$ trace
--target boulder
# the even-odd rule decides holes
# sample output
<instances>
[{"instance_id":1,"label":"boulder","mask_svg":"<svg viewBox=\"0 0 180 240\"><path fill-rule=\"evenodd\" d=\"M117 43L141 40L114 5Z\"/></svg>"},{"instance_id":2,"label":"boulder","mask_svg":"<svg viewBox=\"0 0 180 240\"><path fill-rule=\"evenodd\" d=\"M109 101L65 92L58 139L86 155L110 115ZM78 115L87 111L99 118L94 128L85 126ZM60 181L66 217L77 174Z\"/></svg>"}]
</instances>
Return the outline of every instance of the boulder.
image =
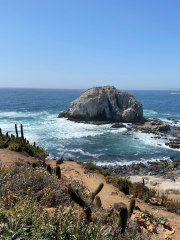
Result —
<instances>
[{"instance_id":1,"label":"boulder","mask_svg":"<svg viewBox=\"0 0 180 240\"><path fill-rule=\"evenodd\" d=\"M74 121L102 121L123 122L130 123L139 122L143 120L143 109L142 104L135 99L132 94L118 90L112 86L106 86L102 87L94 87L90 89L81 92L81 94L79 98L70 103L70 107L63 112L59 114L58 118L64 117Z\"/></svg>"},{"instance_id":2,"label":"boulder","mask_svg":"<svg viewBox=\"0 0 180 240\"><path fill-rule=\"evenodd\" d=\"M110 127L113 128L126 128L126 126L124 124L120 123L115 123Z\"/></svg>"}]
</instances>

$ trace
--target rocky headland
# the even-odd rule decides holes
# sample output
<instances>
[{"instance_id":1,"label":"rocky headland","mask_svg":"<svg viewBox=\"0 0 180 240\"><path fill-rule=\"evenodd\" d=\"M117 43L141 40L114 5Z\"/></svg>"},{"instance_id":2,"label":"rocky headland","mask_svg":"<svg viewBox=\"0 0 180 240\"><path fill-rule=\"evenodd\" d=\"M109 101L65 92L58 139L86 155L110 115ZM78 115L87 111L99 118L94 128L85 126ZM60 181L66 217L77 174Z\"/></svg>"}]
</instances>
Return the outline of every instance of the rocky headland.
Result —
<instances>
[{"instance_id":1,"label":"rocky headland","mask_svg":"<svg viewBox=\"0 0 180 240\"><path fill-rule=\"evenodd\" d=\"M79 98L70 103L70 107L58 115L59 118L64 117L70 120L75 121L83 121L87 122L92 121L105 123L114 122L119 122L130 123L139 122L143 121L143 109L142 104L135 99L132 94L122 91L118 90L112 86L106 86L102 87L94 87L90 89L81 92L81 94Z\"/></svg>"}]
</instances>

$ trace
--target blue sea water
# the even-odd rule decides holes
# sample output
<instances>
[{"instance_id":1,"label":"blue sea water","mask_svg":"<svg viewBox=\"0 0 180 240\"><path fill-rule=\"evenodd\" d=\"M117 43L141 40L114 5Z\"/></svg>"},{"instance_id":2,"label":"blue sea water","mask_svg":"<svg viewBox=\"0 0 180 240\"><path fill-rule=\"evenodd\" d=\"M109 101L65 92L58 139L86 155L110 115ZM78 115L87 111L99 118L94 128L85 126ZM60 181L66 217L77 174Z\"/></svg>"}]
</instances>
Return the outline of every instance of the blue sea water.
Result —
<instances>
[{"instance_id":1,"label":"blue sea water","mask_svg":"<svg viewBox=\"0 0 180 240\"><path fill-rule=\"evenodd\" d=\"M132 132L132 135L122 135L126 132L126 128L118 129L112 129L110 124L97 126L89 124L75 123L61 118L57 118L58 114L69 107L70 102L79 97L81 90L45 89L20 89L0 88L0 127L4 133L7 132L15 134L14 126L16 122L18 125L23 124L25 137L31 142L35 142L39 145L43 147L50 153L50 157L60 157L62 156L66 158L71 157L79 161L92 161L98 164L128 164L126 163L163 159L171 156L180 159L180 150L172 149L165 145L166 140L162 138L160 139L155 139L152 134L147 134L139 132ZM178 121L177 125L180 126L180 91L129 91L135 98L143 104L144 116L150 118L159 118L166 122L172 122L166 118L172 118Z\"/></svg>"}]
</instances>

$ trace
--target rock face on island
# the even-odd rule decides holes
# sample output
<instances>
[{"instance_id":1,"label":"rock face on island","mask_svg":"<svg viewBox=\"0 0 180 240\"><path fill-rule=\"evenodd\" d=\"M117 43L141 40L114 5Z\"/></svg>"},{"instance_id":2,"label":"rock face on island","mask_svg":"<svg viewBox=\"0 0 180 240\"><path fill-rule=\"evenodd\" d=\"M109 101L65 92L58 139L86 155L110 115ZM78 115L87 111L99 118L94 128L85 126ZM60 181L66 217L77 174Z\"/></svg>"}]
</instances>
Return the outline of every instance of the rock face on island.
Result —
<instances>
[{"instance_id":1,"label":"rock face on island","mask_svg":"<svg viewBox=\"0 0 180 240\"><path fill-rule=\"evenodd\" d=\"M70 103L70 107L63 112L59 114L58 118L65 117L70 120L77 121L103 121L122 122L131 123L136 122L140 122L143 118L143 111L142 104L135 99L131 94L126 92L117 90L114 86L105 86L103 87L94 87L90 89L81 92L81 94L79 98Z\"/></svg>"}]
</instances>

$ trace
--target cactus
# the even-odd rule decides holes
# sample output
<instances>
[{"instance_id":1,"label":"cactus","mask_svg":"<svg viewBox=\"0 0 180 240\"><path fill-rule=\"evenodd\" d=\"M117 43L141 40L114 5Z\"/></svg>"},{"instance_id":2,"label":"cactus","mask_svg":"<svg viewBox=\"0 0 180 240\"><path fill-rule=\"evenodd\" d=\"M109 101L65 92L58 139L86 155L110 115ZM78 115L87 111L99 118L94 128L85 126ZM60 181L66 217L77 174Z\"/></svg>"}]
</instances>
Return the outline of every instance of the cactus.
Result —
<instances>
[{"instance_id":1,"label":"cactus","mask_svg":"<svg viewBox=\"0 0 180 240\"><path fill-rule=\"evenodd\" d=\"M145 185L145 181L143 177L143 185Z\"/></svg>"},{"instance_id":2,"label":"cactus","mask_svg":"<svg viewBox=\"0 0 180 240\"><path fill-rule=\"evenodd\" d=\"M0 127L0 137L4 137L2 135L2 131Z\"/></svg>"},{"instance_id":3,"label":"cactus","mask_svg":"<svg viewBox=\"0 0 180 240\"><path fill-rule=\"evenodd\" d=\"M123 235L125 231L127 223L128 213L127 207L121 207L119 211L119 225L121 228L121 234Z\"/></svg>"},{"instance_id":4,"label":"cactus","mask_svg":"<svg viewBox=\"0 0 180 240\"><path fill-rule=\"evenodd\" d=\"M91 202L93 202L95 197L102 189L104 185L105 184L101 183L100 184L97 189L93 192L91 194Z\"/></svg>"},{"instance_id":5,"label":"cactus","mask_svg":"<svg viewBox=\"0 0 180 240\"><path fill-rule=\"evenodd\" d=\"M6 132L6 138L10 137L9 136L8 132Z\"/></svg>"},{"instance_id":6,"label":"cactus","mask_svg":"<svg viewBox=\"0 0 180 240\"><path fill-rule=\"evenodd\" d=\"M24 139L23 126L21 123L21 138Z\"/></svg>"},{"instance_id":7,"label":"cactus","mask_svg":"<svg viewBox=\"0 0 180 240\"><path fill-rule=\"evenodd\" d=\"M37 153L39 151L39 147L37 145Z\"/></svg>"},{"instance_id":8,"label":"cactus","mask_svg":"<svg viewBox=\"0 0 180 240\"><path fill-rule=\"evenodd\" d=\"M129 211L129 219L132 215L133 211L135 207L135 200L133 197L130 202Z\"/></svg>"},{"instance_id":9,"label":"cactus","mask_svg":"<svg viewBox=\"0 0 180 240\"><path fill-rule=\"evenodd\" d=\"M32 164L33 169L34 168L36 168L36 163L34 161Z\"/></svg>"},{"instance_id":10,"label":"cactus","mask_svg":"<svg viewBox=\"0 0 180 240\"><path fill-rule=\"evenodd\" d=\"M61 179L61 170L59 166L58 165L55 169L55 172L58 179Z\"/></svg>"},{"instance_id":11,"label":"cactus","mask_svg":"<svg viewBox=\"0 0 180 240\"><path fill-rule=\"evenodd\" d=\"M125 234L124 233L126 227L128 215L128 211L126 205L124 203L120 202L121 203L114 203L114 207L119 213L119 225L121 228L121 234Z\"/></svg>"},{"instance_id":12,"label":"cactus","mask_svg":"<svg viewBox=\"0 0 180 240\"><path fill-rule=\"evenodd\" d=\"M99 209L102 205L101 200L99 196L97 195L95 198L95 204Z\"/></svg>"},{"instance_id":13,"label":"cactus","mask_svg":"<svg viewBox=\"0 0 180 240\"><path fill-rule=\"evenodd\" d=\"M15 139L15 137L12 133L11 135L11 139Z\"/></svg>"},{"instance_id":14,"label":"cactus","mask_svg":"<svg viewBox=\"0 0 180 240\"><path fill-rule=\"evenodd\" d=\"M16 137L17 139L18 137L18 135L17 124L15 124Z\"/></svg>"},{"instance_id":15,"label":"cactus","mask_svg":"<svg viewBox=\"0 0 180 240\"><path fill-rule=\"evenodd\" d=\"M46 169L51 175L52 173L52 169L50 165L51 164L47 164L47 169Z\"/></svg>"},{"instance_id":16,"label":"cactus","mask_svg":"<svg viewBox=\"0 0 180 240\"><path fill-rule=\"evenodd\" d=\"M36 142L34 142L34 147L36 147Z\"/></svg>"},{"instance_id":17,"label":"cactus","mask_svg":"<svg viewBox=\"0 0 180 240\"><path fill-rule=\"evenodd\" d=\"M78 195L77 194L73 189L71 186L71 184L69 184L68 191L69 194L72 200L78 204L78 205L84 209L86 216L88 221L91 221L91 214L92 212L90 208L86 202Z\"/></svg>"},{"instance_id":18,"label":"cactus","mask_svg":"<svg viewBox=\"0 0 180 240\"><path fill-rule=\"evenodd\" d=\"M11 137L8 137L4 144L4 148L7 148L9 144L10 138Z\"/></svg>"}]
</instances>

